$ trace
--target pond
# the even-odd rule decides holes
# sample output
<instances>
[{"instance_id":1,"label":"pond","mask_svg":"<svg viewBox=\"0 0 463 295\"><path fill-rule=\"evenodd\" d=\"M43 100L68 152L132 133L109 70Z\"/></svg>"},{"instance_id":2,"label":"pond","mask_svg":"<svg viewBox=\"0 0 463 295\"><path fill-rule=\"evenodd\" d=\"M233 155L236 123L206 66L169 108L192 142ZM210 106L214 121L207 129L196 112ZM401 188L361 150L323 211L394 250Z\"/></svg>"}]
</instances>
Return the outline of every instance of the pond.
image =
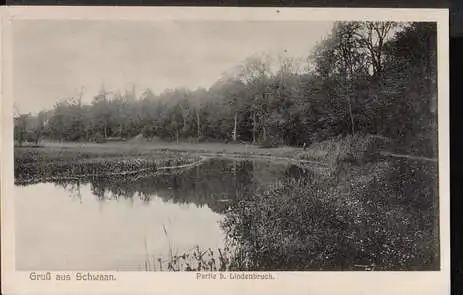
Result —
<instances>
[{"instance_id":1,"label":"pond","mask_svg":"<svg viewBox=\"0 0 463 295\"><path fill-rule=\"evenodd\" d=\"M299 177L305 173L303 169L287 164L273 164L263 161L244 161L212 159L199 166L175 175L154 176L137 179L91 179L84 181L42 183L23 186L15 186L16 250L16 264L18 270L114 270L129 271L146 270L146 257L165 260L170 252L180 254L189 251L196 246L206 249L224 248L224 233L220 225L225 212L238 198L251 193L259 186L272 183L289 175Z\"/></svg>"},{"instance_id":2,"label":"pond","mask_svg":"<svg viewBox=\"0 0 463 295\"><path fill-rule=\"evenodd\" d=\"M138 175L43 183L15 187L16 264L18 270L111 270L115 271L190 270L293 270L438 270L440 266L439 223L439 205L437 189L437 165L418 161L381 159L360 164L342 163L326 170L258 160L209 159L198 166L173 173L154 176Z\"/></svg>"}]
</instances>

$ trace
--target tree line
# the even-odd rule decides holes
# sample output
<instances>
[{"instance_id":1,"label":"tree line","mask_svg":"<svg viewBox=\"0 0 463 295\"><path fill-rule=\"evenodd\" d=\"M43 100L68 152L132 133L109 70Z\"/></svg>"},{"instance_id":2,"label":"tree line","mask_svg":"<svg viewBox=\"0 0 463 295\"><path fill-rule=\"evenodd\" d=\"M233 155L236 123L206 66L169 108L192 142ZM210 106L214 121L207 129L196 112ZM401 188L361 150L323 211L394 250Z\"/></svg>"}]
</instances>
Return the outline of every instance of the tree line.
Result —
<instances>
[{"instance_id":1,"label":"tree line","mask_svg":"<svg viewBox=\"0 0 463 295\"><path fill-rule=\"evenodd\" d=\"M147 138L157 137L166 140L179 141L242 141L271 145L299 145L318 141L342 135L367 133L387 137L403 144L413 144L433 149L436 142L437 58L437 28L435 23L420 22L412 23L382 22L335 22L331 32L308 55L307 64L283 54L277 58L264 55L251 56L234 71L224 75L208 89L200 88L193 90L181 88L166 90L158 95L147 89L137 98L135 91L109 92L102 88L90 104L84 104L79 96L57 102L53 109L40 112L38 115L20 114L15 115L15 140L21 143L27 140L38 142L41 138L70 141L95 141L113 138L129 139L141 134Z\"/></svg>"}]
</instances>

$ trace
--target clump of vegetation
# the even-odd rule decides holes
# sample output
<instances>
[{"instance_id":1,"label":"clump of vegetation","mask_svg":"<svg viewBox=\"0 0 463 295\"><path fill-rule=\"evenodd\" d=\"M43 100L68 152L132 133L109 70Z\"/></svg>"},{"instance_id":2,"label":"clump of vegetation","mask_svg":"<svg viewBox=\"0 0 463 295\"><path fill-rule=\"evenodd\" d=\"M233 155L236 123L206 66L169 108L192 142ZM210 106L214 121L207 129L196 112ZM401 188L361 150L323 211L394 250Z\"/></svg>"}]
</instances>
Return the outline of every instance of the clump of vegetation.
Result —
<instances>
[{"instance_id":1,"label":"clump of vegetation","mask_svg":"<svg viewBox=\"0 0 463 295\"><path fill-rule=\"evenodd\" d=\"M167 257L161 258L157 258L149 255L145 239L145 252L144 270L147 271L228 271L232 270L232 260L230 259L232 251L229 247L219 248L215 251L210 248L206 249L202 249L197 245L181 254L174 254L166 227L162 224L163 231L165 236L169 241L169 249Z\"/></svg>"},{"instance_id":2,"label":"clump of vegetation","mask_svg":"<svg viewBox=\"0 0 463 295\"><path fill-rule=\"evenodd\" d=\"M386 270L433 270L439 268L438 215L436 197L436 168L423 163L405 162L398 164L390 162L367 163L362 167L338 167L337 177L312 177L296 179L289 178L258 190L253 196L241 200L228 212L222 225L227 235L228 243L237 249L233 258L239 270L363 270L367 269Z\"/></svg>"},{"instance_id":3,"label":"clump of vegetation","mask_svg":"<svg viewBox=\"0 0 463 295\"><path fill-rule=\"evenodd\" d=\"M386 146L389 142L388 138L367 134L365 135L359 134L349 135L343 137L340 136L310 145L307 149L297 154L296 158L303 160L310 160L324 162L328 163L332 168L342 162L347 162L359 164L370 161L375 158L377 152Z\"/></svg>"},{"instance_id":4,"label":"clump of vegetation","mask_svg":"<svg viewBox=\"0 0 463 295\"><path fill-rule=\"evenodd\" d=\"M215 249L215 251L210 248L208 249L201 249L198 245L191 250L179 255L170 255L166 258L149 257L145 259L144 268L145 271L232 271L231 258L231 252L228 247Z\"/></svg>"}]
</instances>

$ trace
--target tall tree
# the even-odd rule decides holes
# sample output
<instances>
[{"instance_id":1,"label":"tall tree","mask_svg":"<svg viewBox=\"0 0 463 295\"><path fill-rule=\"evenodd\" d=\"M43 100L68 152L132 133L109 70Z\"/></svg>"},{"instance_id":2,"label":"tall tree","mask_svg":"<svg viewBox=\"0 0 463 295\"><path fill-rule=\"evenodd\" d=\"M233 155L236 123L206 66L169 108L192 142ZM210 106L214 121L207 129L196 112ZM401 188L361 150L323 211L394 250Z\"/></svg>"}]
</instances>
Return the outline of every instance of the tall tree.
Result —
<instances>
[{"instance_id":1,"label":"tall tree","mask_svg":"<svg viewBox=\"0 0 463 295\"><path fill-rule=\"evenodd\" d=\"M27 137L28 121L31 115L30 113L26 114L19 114L14 120L14 136L17 141L19 146L22 146Z\"/></svg>"},{"instance_id":2,"label":"tall tree","mask_svg":"<svg viewBox=\"0 0 463 295\"><path fill-rule=\"evenodd\" d=\"M246 60L239 76L244 80L248 91L249 101L251 102L252 130L253 143L257 142L257 132L260 128L262 133L261 139L265 142L267 133L267 126L266 117L268 113L268 82L272 75L272 67L271 69L272 60L269 55L254 55Z\"/></svg>"}]
</instances>

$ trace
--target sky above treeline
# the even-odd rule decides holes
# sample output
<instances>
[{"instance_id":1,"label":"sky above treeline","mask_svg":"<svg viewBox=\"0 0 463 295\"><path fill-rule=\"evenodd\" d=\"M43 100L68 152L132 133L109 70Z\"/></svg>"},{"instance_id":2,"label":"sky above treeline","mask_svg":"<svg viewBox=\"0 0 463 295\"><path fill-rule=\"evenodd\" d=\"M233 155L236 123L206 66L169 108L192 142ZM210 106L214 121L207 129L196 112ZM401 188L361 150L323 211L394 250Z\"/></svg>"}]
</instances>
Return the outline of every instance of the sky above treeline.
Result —
<instances>
[{"instance_id":1,"label":"sky above treeline","mask_svg":"<svg viewBox=\"0 0 463 295\"><path fill-rule=\"evenodd\" d=\"M138 95L148 87L155 93L160 93L166 89L180 87L195 89L199 87L209 88L225 72L243 63L245 59L257 53L267 53L271 55L277 55L283 52L288 56L301 58L309 56L315 45L330 33L332 22L283 22L193 21L187 22L161 21L157 22L121 21L98 21L18 20L13 23L13 90L15 110L21 113L35 113L45 109L51 109L58 100L73 96L77 97L83 88L83 101L89 103L103 85L107 91L119 91L131 90L134 84Z\"/></svg>"}]
</instances>

